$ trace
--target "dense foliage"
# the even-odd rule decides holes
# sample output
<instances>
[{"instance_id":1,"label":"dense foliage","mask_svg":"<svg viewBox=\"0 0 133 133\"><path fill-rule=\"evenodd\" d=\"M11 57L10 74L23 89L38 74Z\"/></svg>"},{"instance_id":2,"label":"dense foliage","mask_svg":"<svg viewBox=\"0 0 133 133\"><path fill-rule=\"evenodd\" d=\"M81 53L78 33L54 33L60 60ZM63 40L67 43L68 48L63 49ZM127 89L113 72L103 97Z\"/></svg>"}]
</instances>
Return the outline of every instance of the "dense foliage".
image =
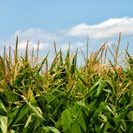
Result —
<instances>
[{"instance_id":1,"label":"dense foliage","mask_svg":"<svg viewBox=\"0 0 133 133\"><path fill-rule=\"evenodd\" d=\"M96 52L87 56L85 60L85 64L81 66L77 66L77 51L75 55L70 54L70 50L68 50L65 58L62 54L62 51L57 52L55 47L55 57L50 67L48 61L48 55L43 59L41 63L36 63L37 58L32 53L32 59L29 59L28 54L28 43L27 46L25 56L19 58L18 51L18 39L16 42L16 49L14 53L14 59L11 59L11 54L9 50L9 56L5 51L3 56L0 57L0 133L13 133L11 132L20 133L58 133L62 132L67 133L97 133L111 133L132 133L133 131L133 59L126 50L125 66L118 66L117 58L118 56L118 45L116 46L116 50L114 54L114 62L104 63L107 48L105 44Z\"/></svg>"}]
</instances>

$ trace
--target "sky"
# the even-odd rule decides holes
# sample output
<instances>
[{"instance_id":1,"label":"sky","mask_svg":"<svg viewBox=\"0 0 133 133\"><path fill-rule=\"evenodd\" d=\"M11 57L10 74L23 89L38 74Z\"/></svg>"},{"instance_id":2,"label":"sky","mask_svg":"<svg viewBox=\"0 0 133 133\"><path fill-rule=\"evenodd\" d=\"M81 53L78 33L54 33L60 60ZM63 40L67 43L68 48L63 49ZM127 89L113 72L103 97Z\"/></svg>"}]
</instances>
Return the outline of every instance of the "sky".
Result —
<instances>
[{"instance_id":1,"label":"sky","mask_svg":"<svg viewBox=\"0 0 133 133\"><path fill-rule=\"evenodd\" d=\"M52 49L54 40L56 42L58 47L64 51L68 48L68 44L71 43L71 48L74 49L76 48L85 49L86 45L87 38L89 38L90 49L97 49L100 45L106 41L110 43L116 42L119 33L122 32L122 47L124 48L128 40L130 44L130 48L129 50L131 54L133 50L133 10L132 6L133 4L133 0L72 0L0 0L0 53L4 45L9 46L14 46L15 42L15 39L18 34L19 38L19 50L25 50L26 41L29 40L30 42L30 46L36 48L38 40L40 40L40 49L46 52Z\"/></svg>"}]
</instances>

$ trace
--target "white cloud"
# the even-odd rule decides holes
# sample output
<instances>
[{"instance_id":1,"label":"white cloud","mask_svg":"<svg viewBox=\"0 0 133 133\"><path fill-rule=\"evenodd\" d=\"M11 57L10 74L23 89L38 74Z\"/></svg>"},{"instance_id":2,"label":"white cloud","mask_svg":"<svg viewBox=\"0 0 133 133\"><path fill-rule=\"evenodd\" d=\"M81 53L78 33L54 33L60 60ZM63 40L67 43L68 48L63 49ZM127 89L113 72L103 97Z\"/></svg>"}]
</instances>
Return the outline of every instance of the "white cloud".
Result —
<instances>
[{"instance_id":1,"label":"white cloud","mask_svg":"<svg viewBox=\"0 0 133 133\"><path fill-rule=\"evenodd\" d=\"M19 38L19 50L24 50L26 48L27 40L29 40L29 49L33 49L31 48L37 49L38 41L40 41L39 48L41 50L45 50L49 49L54 45L52 45L54 41L56 42L60 40L60 37L56 34L44 31L43 29L37 28L28 28L30 29L16 31L13 35L12 33L11 40L15 40L14 39L17 35Z\"/></svg>"},{"instance_id":2,"label":"white cloud","mask_svg":"<svg viewBox=\"0 0 133 133\"><path fill-rule=\"evenodd\" d=\"M85 24L85 23L77 25L69 29L68 30L66 33L68 36L76 36L74 37L83 36L88 36L93 39L98 39L111 37L116 35L120 32L124 35L132 35L133 33L133 18L123 17L125 18L112 18L98 24L92 25Z\"/></svg>"},{"instance_id":3,"label":"white cloud","mask_svg":"<svg viewBox=\"0 0 133 133\"><path fill-rule=\"evenodd\" d=\"M36 49L37 51L38 44L33 42L29 42L29 50L32 50L33 47L35 51ZM27 42L23 41L24 42L20 42L18 46L19 49L21 50L25 50L26 48ZM48 48L48 44L40 42L39 44L39 48L40 50L47 49Z\"/></svg>"},{"instance_id":4,"label":"white cloud","mask_svg":"<svg viewBox=\"0 0 133 133\"><path fill-rule=\"evenodd\" d=\"M127 36L129 35L133 35L133 18L123 17L125 18L111 18L103 22L97 24L91 25L83 23L69 28L64 29L60 29L57 31L53 32L49 32L44 30L40 28L31 28L24 30L19 30L14 33L11 38L14 40L14 38L17 34L19 37L19 49L25 49L26 45L26 41L29 40L30 42L30 43L29 47L33 47L36 48L37 46L37 41L39 40L41 41L40 48L40 49L44 49L47 50L52 49L53 45L53 41L55 41L56 42L58 47L62 48L63 51L65 51L69 46L67 42L71 42L71 49L80 48L84 48L85 46L85 40L89 35L89 38L98 40L99 39L103 39L108 40L108 38L116 36L121 32L122 34Z\"/></svg>"},{"instance_id":5,"label":"white cloud","mask_svg":"<svg viewBox=\"0 0 133 133\"><path fill-rule=\"evenodd\" d=\"M60 38L57 33L55 34L56 33L47 32L44 30L40 28L28 28L30 29L16 31L12 36L13 38L17 36L19 36L20 41L23 40L33 40L31 41L35 40L33 41L41 40L42 42L42 40L46 42L51 42L60 40Z\"/></svg>"}]
</instances>

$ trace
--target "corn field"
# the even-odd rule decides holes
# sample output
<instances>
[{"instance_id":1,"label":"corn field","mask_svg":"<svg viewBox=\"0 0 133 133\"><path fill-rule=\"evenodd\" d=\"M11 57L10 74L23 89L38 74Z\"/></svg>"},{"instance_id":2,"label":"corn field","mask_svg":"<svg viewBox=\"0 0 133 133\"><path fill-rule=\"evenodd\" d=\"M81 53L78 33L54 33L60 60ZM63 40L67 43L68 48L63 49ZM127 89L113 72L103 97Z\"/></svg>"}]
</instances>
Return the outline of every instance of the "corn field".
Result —
<instances>
[{"instance_id":1,"label":"corn field","mask_svg":"<svg viewBox=\"0 0 133 133\"><path fill-rule=\"evenodd\" d=\"M78 51L71 55L70 49L68 49L65 57L60 49L58 52L55 45L55 56L51 64L49 64L48 55L44 57L42 61L38 63L38 57L34 55L33 51L31 56L28 53L28 41L24 56L20 56L18 52L19 43L17 37L16 42L16 47L13 53L13 55L10 47L8 51L4 50L4 54L0 56L0 133L133 133L133 58L128 52L128 48L125 48L124 65L119 65L119 50L121 37L119 36L118 42L114 45L112 45L112 49L107 47L105 42L96 52L90 53L86 52L85 62L84 65L78 66L77 63L77 59ZM111 54L113 60L108 60L107 53Z\"/></svg>"}]
</instances>

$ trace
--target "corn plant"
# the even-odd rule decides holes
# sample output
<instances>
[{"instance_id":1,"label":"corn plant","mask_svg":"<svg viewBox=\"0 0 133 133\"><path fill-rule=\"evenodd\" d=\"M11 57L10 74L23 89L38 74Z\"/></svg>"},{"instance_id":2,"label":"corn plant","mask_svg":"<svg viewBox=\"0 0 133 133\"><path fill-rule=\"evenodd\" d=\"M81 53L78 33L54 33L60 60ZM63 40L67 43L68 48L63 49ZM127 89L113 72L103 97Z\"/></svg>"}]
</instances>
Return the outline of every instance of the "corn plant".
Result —
<instances>
[{"instance_id":1,"label":"corn plant","mask_svg":"<svg viewBox=\"0 0 133 133\"><path fill-rule=\"evenodd\" d=\"M39 42L38 44L37 57L35 57L33 49L31 57L28 53L28 47L29 43L27 42L26 50L24 56L20 56L18 52L19 43L17 36L16 43L16 47L12 57L11 48L9 48L9 52L7 52L5 47L3 56L0 56L0 133L10 133L14 132L31 133L62 133L60 132L69 133L86 133L90 132L99 133L109 133L107 132L116 133L133 132L133 59L126 49L125 62L126 66L120 66L118 63L120 40L120 35L116 47L114 55L110 48L105 43L96 51L92 53L88 54L88 44L86 55L85 64L80 66L77 65L77 60L78 50L74 55L72 55L69 48L64 58L61 50L58 52L54 43L55 51L55 56L51 64L49 66L48 59L49 53L45 56L41 63L38 63ZM107 56L108 52L113 55L114 61L110 61Z\"/></svg>"}]
</instances>

